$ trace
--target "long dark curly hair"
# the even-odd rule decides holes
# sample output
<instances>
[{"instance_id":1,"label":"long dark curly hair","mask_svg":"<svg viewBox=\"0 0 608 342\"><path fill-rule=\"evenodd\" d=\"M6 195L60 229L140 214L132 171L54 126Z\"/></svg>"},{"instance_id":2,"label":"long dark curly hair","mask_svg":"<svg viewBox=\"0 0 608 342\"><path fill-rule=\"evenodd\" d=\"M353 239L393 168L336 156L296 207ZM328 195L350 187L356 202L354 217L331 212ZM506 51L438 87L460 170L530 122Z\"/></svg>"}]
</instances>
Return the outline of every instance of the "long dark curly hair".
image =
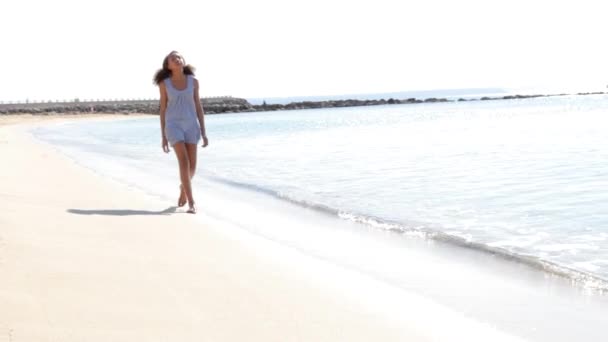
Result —
<instances>
[{"instance_id":1,"label":"long dark curly hair","mask_svg":"<svg viewBox=\"0 0 608 342\"><path fill-rule=\"evenodd\" d=\"M172 75L172 73L168 66L169 56L170 58L171 54L177 53L177 51L171 51L164 59L162 64L162 68L157 71L154 76L154 84L158 85L164 80ZM189 75L194 75L195 69L191 64L185 64L183 68L184 74Z\"/></svg>"}]
</instances>

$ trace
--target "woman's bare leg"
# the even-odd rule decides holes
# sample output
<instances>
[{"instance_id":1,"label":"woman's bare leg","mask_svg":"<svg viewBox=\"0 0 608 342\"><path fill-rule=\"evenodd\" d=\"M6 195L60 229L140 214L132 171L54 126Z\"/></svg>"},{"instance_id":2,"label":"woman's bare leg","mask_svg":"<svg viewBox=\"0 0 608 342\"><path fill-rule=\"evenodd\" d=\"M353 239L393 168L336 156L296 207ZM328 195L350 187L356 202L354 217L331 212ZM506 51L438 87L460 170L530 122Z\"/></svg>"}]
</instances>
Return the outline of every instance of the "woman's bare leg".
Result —
<instances>
[{"instance_id":1,"label":"woman's bare leg","mask_svg":"<svg viewBox=\"0 0 608 342\"><path fill-rule=\"evenodd\" d=\"M173 146L178 162L179 167L180 177L182 188L186 195L190 208L190 209L194 209L194 201L192 193L191 183L190 168L190 162L187 149L183 142L178 142Z\"/></svg>"},{"instance_id":2,"label":"woman's bare leg","mask_svg":"<svg viewBox=\"0 0 608 342\"><path fill-rule=\"evenodd\" d=\"M179 186L180 191L180 195L178 201L178 207L180 207L184 206L187 202L187 197L185 191L183 187L180 182L180 188Z\"/></svg>"},{"instance_id":3,"label":"woman's bare leg","mask_svg":"<svg viewBox=\"0 0 608 342\"><path fill-rule=\"evenodd\" d=\"M189 162L189 172L190 186L192 185L191 181L194 176L196 170L197 158L197 145L195 144L185 144ZM192 213L196 213L196 209L194 201L189 201L189 208L188 212Z\"/></svg>"},{"instance_id":4,"label":"woman's bare leg","mask_svg":"<svg viewBox=\"0 0 608 342\"><path fill-rule=\"evenodd\" d=\"M197 161L197 145L195 144L191 144L187 143L185 144L189 160L189 164L190 168L189 167L190 175L190 179L192 179L193 178L196 171Z\"/></svg>"},{"instance_id":5,"label":"woman's bare leg","mask_svg":"<svg viewBox=\"0 0 608 342\"><path fill-rule=\"evenodd\" d=\"M186 143L185 145L187 152L189 162L190 180L194 177L196 171L197 159L197 144L192 144ZM187 196L184 188L180 184L180 197L178 201L178 206L181 207L187 203Z\"/></svg>"}]
</instances>

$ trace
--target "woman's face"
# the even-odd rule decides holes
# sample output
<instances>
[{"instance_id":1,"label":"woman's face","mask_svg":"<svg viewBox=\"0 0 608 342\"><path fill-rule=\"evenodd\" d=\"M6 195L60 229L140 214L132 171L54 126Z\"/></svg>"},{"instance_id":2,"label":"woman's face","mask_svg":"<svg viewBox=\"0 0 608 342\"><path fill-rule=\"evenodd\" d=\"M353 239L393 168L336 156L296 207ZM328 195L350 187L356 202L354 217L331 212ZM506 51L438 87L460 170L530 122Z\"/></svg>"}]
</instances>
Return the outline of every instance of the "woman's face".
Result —
<instances>
[{"instance_id":1,"label":"woman's face","mask_svg":"<svg viewBox=\"0 0 608 342\"><path fill-rule=\"evenodd\" d=\"M183 58L180 54L176 52L172 52L167 58L168 64L168 68L171 70L178 70L182 69L185 63Z\"/></svg>"}]
</instances>

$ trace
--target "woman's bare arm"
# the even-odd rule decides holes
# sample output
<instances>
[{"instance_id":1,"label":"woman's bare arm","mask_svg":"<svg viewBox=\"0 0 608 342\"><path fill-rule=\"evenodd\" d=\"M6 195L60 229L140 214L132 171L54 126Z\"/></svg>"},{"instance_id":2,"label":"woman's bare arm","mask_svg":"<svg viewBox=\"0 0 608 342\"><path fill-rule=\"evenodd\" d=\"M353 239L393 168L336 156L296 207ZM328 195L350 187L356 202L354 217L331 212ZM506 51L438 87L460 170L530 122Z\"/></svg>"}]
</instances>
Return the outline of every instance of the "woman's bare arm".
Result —
<instances>
[{"instance_id":1,"label":"woman's bare arm","mask_svg":"<svg viewBox=\"0 0 608 342\"><path fill-rule=\"evenodd\" d=\"M206 131L204 121L204 111L201 104L201 99L199 93L199 83L197 79L195 77L194 82L194 98L196 107L197 115L201 129L202 136L206 136Z\"/></svg>"},{"instance_id":2,"label":"woman's bare arm","mask_svg":"<svg viewBox=\"0 0 608 342\"><path fill-rule=\"evenodd\" d=\"M201 100L199 93L199 84L198 80L194 77L194 98L196 109L197 115L199 122L201 130L201 134L203 139L203 147L207 146L208 142L207 136L206 135L206 131L204 117L204 111L202 107Z\"/></svg>"},{"instance_id":3,"label":"woman's bare arm","mask_svg":"<svg viewBox=\"0 0 608 342\"><path fill-rule=\"evenodd\" d=\"M166 87L164 81L159 83L160 95L160 123L161 127L162 145L164 151L168 153L168 148L167 139L165 133L165 114L167 106L167 96Z\"/></svg>"}]
</instances>

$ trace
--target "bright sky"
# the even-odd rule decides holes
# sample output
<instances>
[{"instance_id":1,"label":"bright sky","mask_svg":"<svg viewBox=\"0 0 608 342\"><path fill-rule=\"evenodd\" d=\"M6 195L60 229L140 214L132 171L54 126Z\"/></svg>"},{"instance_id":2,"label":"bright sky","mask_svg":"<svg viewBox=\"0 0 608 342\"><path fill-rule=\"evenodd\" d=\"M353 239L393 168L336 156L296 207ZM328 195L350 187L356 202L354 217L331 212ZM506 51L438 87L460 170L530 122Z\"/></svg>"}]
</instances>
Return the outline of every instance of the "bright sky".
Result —
<instances>
[{"instance_id":1,"label":"bright sky","mask_svg":"<svg viewBox=\"0 0 608 342\"><path fill-rule=\"evenodd\" d=\"M605 35L608 27L603 1L477 0L417 0L405 1L381 0L351 1L323 0L292 1L284 0L220 0L214 1L174 0L141 2L132 0L2 0L0 4L0 101L25 100L158 97L158 90L150 81L168 52L178 49L197 70L202 96L263 97L342 94L471 87L523 87L545 85L573 85L604 87L608 84L608 46Z\"/></svg>"}]
</instances>

